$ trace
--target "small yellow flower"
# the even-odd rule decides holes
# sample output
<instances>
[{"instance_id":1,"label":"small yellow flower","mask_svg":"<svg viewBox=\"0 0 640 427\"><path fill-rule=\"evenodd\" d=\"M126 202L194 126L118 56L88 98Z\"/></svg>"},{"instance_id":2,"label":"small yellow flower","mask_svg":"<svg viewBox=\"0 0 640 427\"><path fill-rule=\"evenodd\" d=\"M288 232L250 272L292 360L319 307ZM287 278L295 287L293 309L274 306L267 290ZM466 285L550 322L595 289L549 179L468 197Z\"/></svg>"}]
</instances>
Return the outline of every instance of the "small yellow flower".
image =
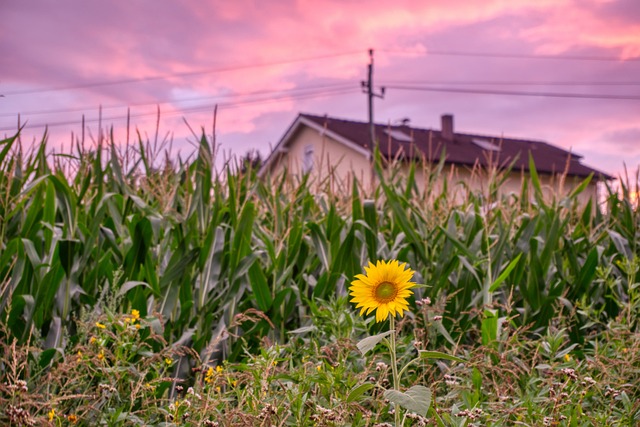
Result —
<instances>
[{"instance_id":1,"label":"small yellow flower","mask_svg":"<svg viewBox=\"0 0 640 427\"><path fill-rule=\"evenodd\" d=\"M150 390L153 391L155 391L156 388L157 387L148 383L144 385L146 386L145 387Z\"/></svg>"},{"instance_id":2,"label":"small yellow flower","mask_svg":"<svg viewBox=\"0 0 640 427\"><path fill-rule=\"evenodd\" d=\"M92 344L96 344L97 342L97 338L93 336L92 336L89 341L91 345Z\"/></svg>"},{"instance_id":3,"label":"small yellow flower","mask_svg":"<svg viewBox=\"0 0 640 427\"><path fill-rule=\"evenodd\" d=\"M237 385L237 380L232 380L231 383L232 387L236 387Z\"/></svg>"},{"instance_id":4,"label":"small yellow flower","mask_svg":"<svg viewBox=\"0 0 640 427\"><path fill-rule=\"evenodd\" d=\"M408 305L407 298L414 293L409 289L416 285L410 281L414 273L411 269L406 267L406 263L401 264L396 260L387 262L378 260L375 265L369 261L368 267L364 267L365 273L356 275L349 288L352 297L351 302L357 304L356 308L361 308L360 315L368 314L376 310L376 322L381 322L387 319L390 315L395 317L397 313L401 318L405 310L408 311Z\"/></svg>"},{"instance_id":5,"label":"small yellow flower","mask_svg":"<svg viewBox=\"0 0 640 427\"><path fill-rule=\"evenodd\" d=\"M104 353L104 350L101 350L97 357L98 357L98 359L102 361L102 359L103 361L105 357Z\"/></svg>"},{"instance_id":6,"label":"small yellow flower","mask_svg":"<svg viewBox=\"0 0 640 427\"><path fill-rule=\"evenodd\" d=\"M106 327L106 325L99 322L96 322L95 325L97 327L100 329L105 329Z\"/></svg>"},{"instance_id":7,"label":"small yellow flower","mask_svg":"<svg viewBox=\"0 0 640 427\"><path fill-rule=\"evenodd\" d=\"M78 417L74 414L70 414L67 418L70 423L74 424L78 421Z\"/></svg>"},{"instance_id":8,"label":"small yellow flower","mask_svg":"<svg viewBox=\"0 0 640 427\"><path fill-rule=\"evenodd\" d=\"M571 356L569 354L565 354L564 356L564 360L567 362L571 361Z\"/></svg>"},{"instance_id":9,"label":"small yellow flower","mask_svg":"<svg viewBox=\"0 0 640 427\"><path fill-rule=\"evenodd\" d=\"M171 358L165 358L164 360L165 364L169 366L170 365L174 362L173 361Z\"/></svg>"},{"instance_id":10,"label":"small yellow flower","mask_svg":"<svg viewBox=\"0 0 640 427\"><path fill-rule=\"evenodd\" d=\"M79 350L77 353L77 357L80 358L82 357L83 353Z\"/></svg>"},{"instance_id":11,"label":"small yellow flower","mask_svg":"<svg viewBox=\"0 0 640 427\"><path fill-rule=\"evenodd\" d=\"M205 383L210 384L213 382L214 373L214 369L211 367L209 367L205 375L205 380L204 378Z\"/></svg>"},{"instance_id":12,"label":"small yellow flower","mask_svg":"<svg viewBox=\"0 0 640 427\"><path fill-rule=\"evenodd\" d=\"M131 313L131 318L133 322L138 321L140 318L140 314L139 310L133 309Z\"/></svg>"},{"instance_id":13,"label":"small yellow flower","mask_svg":"<svg viewBox=\"0 0 640 427\"><path fill-rule=\"evenodd\" d=\"M137 324L136 322L135 327L138 331L141 327L142 326L138 323Z\"/></svg>"},{"instance_id":14,"label":"small yellow flower","mask_svg":"<svg viewBox=\"0 0 640 427\"><path fill-rule=\"evenodd\" d=\"M321 372L322 370L322 365L318 365L316 368L318 372Z\"/></svg>"},{"instance_id":15,"label":"small yellow flower","mask_svg":"<svg viewBox=\"0 0 640 427\"><path fill-rule=\"evenodd\" d=\"M52 408L48 413L48 419L51 423L55 417L55 409Z\"/></svg>"},{"instance_id":16,"label":"small yellow flower","mask_svg":"<svg viewBox=\"0 0 640 427\"><path fill-rule=\"evenodd\" d=\"M218 386L215 388L216 392L220 393L221 392L221 388L222 387Z\"/></svg>"},{"instance_id":17,"label":"small yellow flower","mask_svg":"<svg viewBox=\"0 0 640 427\"><path fill-rule=\"evenodd\" d=\"M220 366L218 366L220 365L216 366L216 372L218 373L222 373L224 369Z\"/></svg>"}]
</instances>

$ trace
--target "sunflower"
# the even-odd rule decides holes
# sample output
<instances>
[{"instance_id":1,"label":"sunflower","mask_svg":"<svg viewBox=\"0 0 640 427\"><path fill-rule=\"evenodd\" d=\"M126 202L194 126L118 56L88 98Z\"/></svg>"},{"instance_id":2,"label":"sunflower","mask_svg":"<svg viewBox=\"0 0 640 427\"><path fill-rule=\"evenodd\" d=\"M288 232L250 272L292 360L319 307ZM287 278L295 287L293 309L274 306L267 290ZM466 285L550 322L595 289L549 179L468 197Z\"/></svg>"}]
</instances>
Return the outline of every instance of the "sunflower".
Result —
<instances>
[{"instance_id":1,"label":"sunflower","mask_svg":"<svg viewBox=\"0 0 640 427\"><path fill-rule=\"evenodd\" d=\"M404 310L408 310L407 298L414 293L409 289L416 284L410 281L414 273L410 268L406 268L406 263L400 264L396 259L388 262L378 260L375 266L370 261L368 267L364 267L366 274L359 274L355 276L356 280L351 283L350 294L354 298L350 301L357 304L356 308L361 308L360 315L376 310L376 322L384 321L390 313L393 317L398 313L402 318Z\"/></svg>"}]
</instances>

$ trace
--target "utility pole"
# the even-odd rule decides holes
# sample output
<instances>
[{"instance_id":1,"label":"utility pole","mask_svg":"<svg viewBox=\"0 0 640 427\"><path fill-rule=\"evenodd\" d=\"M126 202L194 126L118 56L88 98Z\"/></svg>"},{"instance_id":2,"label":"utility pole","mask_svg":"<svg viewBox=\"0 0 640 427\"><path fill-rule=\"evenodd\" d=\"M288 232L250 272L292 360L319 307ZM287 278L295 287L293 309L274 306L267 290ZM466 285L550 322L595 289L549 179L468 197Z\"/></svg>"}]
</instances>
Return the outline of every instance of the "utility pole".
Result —
<instances>
[{"instance_id":1,"label":"utility pole","mask_svg":"<svg viewBox=\"0 0 640 427\"><path fill-rule=\"evenodd\" d=\"M367 81L362 81L361 84L364 93L367 93L368 103L368 115L371 145L372 151L377 146L377 142L375 136L373 105L373 97L384 98L385 88L382 87L379 94L374 93L373 80L373 67L374 63L373 56L373 49L369 49L370 64L368 64Z\"/></svg>"}]
</instances>

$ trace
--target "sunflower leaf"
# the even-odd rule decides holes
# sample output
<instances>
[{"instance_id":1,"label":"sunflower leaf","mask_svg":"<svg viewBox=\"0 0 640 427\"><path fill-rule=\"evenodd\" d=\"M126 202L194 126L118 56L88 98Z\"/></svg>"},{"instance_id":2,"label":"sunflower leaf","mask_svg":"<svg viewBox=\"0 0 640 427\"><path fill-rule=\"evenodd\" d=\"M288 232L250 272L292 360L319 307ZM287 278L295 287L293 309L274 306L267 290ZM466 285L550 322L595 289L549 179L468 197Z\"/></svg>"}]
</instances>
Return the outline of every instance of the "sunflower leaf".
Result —
<instances>
[{"instance_id":1,"label":"sunflower leaf","mask_svg":"<svg viewBox=\"0 0 640 427\"><path fill-rule=\"evenodd\" d=\"M412 387L405 392L404 393L396 390L386 390L384 393L384 397L390 401L403 407L406 409L419 415L426 416L431 404L431 392L429 388L419 385L417 385Z\"/></svg>"},{"instance_id":2,"label":"sunflower leaf","mask_svg":"<svg viewBox=\"0 0 640 427\"><path fill-rule=\"evenodd\" d=\"M357 343L357 346L360 352L364 355L371 350L381 341L387 336L394 332L390 330L380 334L375 335L365 338Z\"/></svg>"}]
</instances>

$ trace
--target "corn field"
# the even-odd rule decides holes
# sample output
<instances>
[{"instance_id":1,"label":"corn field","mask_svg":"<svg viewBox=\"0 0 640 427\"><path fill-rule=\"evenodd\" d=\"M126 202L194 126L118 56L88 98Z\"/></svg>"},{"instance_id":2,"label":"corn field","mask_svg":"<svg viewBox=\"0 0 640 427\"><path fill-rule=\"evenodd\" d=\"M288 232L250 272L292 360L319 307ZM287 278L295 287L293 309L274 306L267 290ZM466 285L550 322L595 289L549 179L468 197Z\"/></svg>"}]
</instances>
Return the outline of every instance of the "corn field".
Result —
<instances>
[{"instance_id":1,"label":"corn field","mask_svg":"<svg viewBox=\"0 0 640 427\"><path fill-rule=\"evenodd\" d=\"M481 329L483 343L498 337L505 322L530 326L532 333L543 333L560 313L572 315L571 341L581 344L591 321L625 316L629 322L637 322L636 313L623 312L638 282L638 208L632 202L630 185L623 186L621 195L610 190L604 205L578 205L576 197L588 180L567 197L545 200L535 170L523 184L521 195L499 195L499 175L489 194L467 194L465 203L454 205L447 192L418 194L413 172L406 177L384 171L378 158L377 170L382 179L378 191L365 197L353 184L353 192L309 190L308 176L297 181L285 178L257 179L254 170L214 172L214 157L206 137L201 137L196 158L189 162L166 162L163 168L155 168L148 144L140 140L134 160L125 162L112 141L88 150L78 146L73 154L48 156L45 141L28 156L19 148L17 136L0 141L0 314L7 326L5 339L39 339L45 349L63 349L67 340L73 340L76 322L107 309L123 313L135 308L144 314L156 313L165 321L164 340L188 346L198 352L216 346L219 357L237 361L245 348L254 348L263 338L286 343L290 331L309 325L314 304L344 294L350 280L369 260L398 259L409 263L417 273L416 279L427 286L417 292L416 298L428 297L442 307L441 340L452 346L478 339L473 332ZM434 183L442 165L428 165L427 180Z\"/></svg>"},{"instance_id":2,"label":"corn field","mask_svg":"<svg viewBox=\"0 0 640 427\"><path fill-rule=\"evenodd\" d=\"M461 426L477 418L489 425L539 425L542 416L546 425L634 425L640 418L637 389L640 306L637 183L623 182L619 191L608 187L605 199L581 203L577 197L589 186L589 178L568 194L550 197L543 190L533 163L518 195L499 191L507 173L496 169L484 172L491 178L485 192L475 193L462 183L446 181L443 164L414 163L404 175L394 159L374 159L379 185L372 193L363 192L357 181L338 183L331 177L259 177L249 164L217 169L212 145L203 134L192 160L158 160L158 147L140 138L136 147L118 148L112 139L62 154L47 152L46 135L36 150L24 152L17 135L0 141L0 334L4 356L0 362L0 420L11 425L57 424L110 425L253 425L376 426L393 418L381 392L389 378L388 360L375 350L369 365L357 356L353 340L381 332L383 324L360 318L348 300L347 286L369 261L396 259L409 264L419 285L400 324L399 360L412 360L415 354L465 363L428 365L427 361L407 372L411 384L426 384L436 393L428 413L405 420L411 425ZM181 384L192 384L187 395ZM464 191L464 201L453 194Z\"/></svg>"}]
</instances>

